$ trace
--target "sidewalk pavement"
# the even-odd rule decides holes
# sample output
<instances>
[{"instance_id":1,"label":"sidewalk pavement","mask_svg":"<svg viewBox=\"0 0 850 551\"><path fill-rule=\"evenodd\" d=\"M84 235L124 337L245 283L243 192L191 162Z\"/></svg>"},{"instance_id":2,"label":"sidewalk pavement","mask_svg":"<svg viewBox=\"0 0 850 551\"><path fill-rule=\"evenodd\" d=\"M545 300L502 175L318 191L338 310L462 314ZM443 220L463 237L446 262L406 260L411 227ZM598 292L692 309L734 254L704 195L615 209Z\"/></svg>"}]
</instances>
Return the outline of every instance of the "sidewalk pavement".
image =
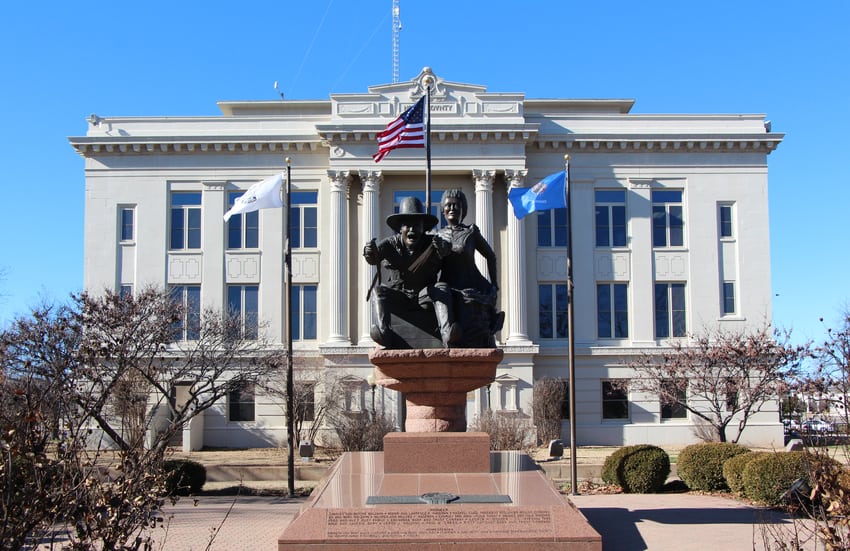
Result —
<instances>
[{"instance_id":1,"label":"sidewalk pavement","mask_svg":"<svg viewBox=\"0 0 850 551\"><path fill-rule=\"evenodd\" d=\"M603 536L603 551L674 551L705 550L746 551L767 549L764 536L793 528L793 523L782 513L750 506L730 498L682 493L678 494L624 494L564 496L577 506L596 530ZM240 550L273 551L277 549L277 539L307 499L301 498L239 496L199 496L195 505L192 498L182 498L176 506L166 508L166 529L156 529L157 541L163 543L164 551L190 551L206 549L213 532L218 529L210 549L216 551L236 551ZM817 549L813 545L804 549Z\"/></svg>"}]
</instances>

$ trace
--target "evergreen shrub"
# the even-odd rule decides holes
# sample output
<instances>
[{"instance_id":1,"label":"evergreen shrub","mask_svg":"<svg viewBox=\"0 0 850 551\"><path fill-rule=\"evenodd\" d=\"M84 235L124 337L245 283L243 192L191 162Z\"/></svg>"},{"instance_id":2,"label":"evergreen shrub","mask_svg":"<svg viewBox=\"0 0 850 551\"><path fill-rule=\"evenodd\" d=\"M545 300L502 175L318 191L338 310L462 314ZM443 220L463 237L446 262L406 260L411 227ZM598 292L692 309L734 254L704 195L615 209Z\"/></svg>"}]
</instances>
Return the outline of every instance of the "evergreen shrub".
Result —
<instances>
[{"instance_id":1,"label":"evergreen shrub","mask_svg":"<svg viewBox=\"0 0 850 551\"><path fill-rule=\"evenodd\" d=\"M653 445L643 444L623 447L608 456L603 466L602 478L605 483L619 485L625 493L652 493L657 492L663 487L670 472L670 462L668 454L662 449Z\"/></svg>"},{"instance_id":2,"label":"evergreen shrub","mask_svg":"<svg viewBox=\"0 0 850 551\"><path fill-rule=\"evenodd\" d=\"M677 464L679 478L692 490L710 491L725 490L729 489L723 474L723 463L730 458L749 452L748 448L734 443L722 442L706 442L685 447L679 455Z\"/></svg>"},{"instance_id":3,"label":"evergreen shrub","mask_svg":"<svg viewBox=\"0 0 850 551\"><path fill-rule=\"evenodd\" d=\"M768 505L775 505L779 503L784 493L789 490L795 481L799 479L809 480L808 464L805 452L800 451L786 452L768 453L751 461L743 470L742 476L744 495L758 502Z\"/></svg>"},{"instance_id":4,"label":"evergreen shrub","mask_svg":"<svg viewBox=\"0 0 850 551\"><path fill-rule=\"evenodd\" d=\"M201 464L194 461L182 459L166 460L163 465L163 469L165 476L165 485L166 495L187 495L199 493L206 481L206 468Z\"/></svg>"},{"instance_id":5,"label":"evergreen shrub","mask_svg":"<svg viewBox=\"0 0 850 551\"><path fill-rule=\"evenodd\" d=\"M758 457L768 454L770 452L762 452L755 451L737 455L726 460L723 464L722 470L724 478L730 490L737 493L742 493L744 488L742 476L745 468L751 461Z\"/></svg>"}]
</instances>

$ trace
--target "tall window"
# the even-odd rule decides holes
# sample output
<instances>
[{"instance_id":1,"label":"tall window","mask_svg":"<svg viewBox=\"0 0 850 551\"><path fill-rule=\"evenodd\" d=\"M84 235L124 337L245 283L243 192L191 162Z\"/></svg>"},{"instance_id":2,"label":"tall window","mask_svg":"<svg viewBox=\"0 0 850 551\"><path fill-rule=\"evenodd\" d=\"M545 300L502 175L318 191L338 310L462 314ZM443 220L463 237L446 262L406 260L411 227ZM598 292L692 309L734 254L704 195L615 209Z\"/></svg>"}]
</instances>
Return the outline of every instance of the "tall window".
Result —
<instances>
[{"instance_id":1,"label":"tall window","mask_svg":"<svg viewBox=\"0 0 850 551\"><path fill-rule=\"evenodd\" d=\"M228 393L228 419L232 422L250 422L255 420L255 389L253 383L242 382Z\"/></svg>"},{"instance_id":2,"label":"tall window","mask_svg":"<svg viewBox=\"0 0 850 551\"><path fill-rule=\"evenodd\" d=\"M120 284L119 296L122 298L131 298L133 295L133 286L130 284Z\"/></svg>"},{"instance_id":3,"label":"tall window","mask_svg":"<svg viewBox=\"0 0 850 551\"><path fill-rule=\"evenodd\" d=\"M685 283L655 283L655 330L656 338L679 337L686 337L686 318Z\"/></svg>"},{"instance_id":4,"label":"tall window","mask_svg":"<svg viewBox=\"0 0 850 551\"><path fill-rule=\"evenodd\" d=\"M258 248L259 218L259 211L252 211L231 216L227 224L227 249L253 249ZM228 193L228 209L233 207L237 198L241 197L246 192L242 191L232 191Z\"/></svg>"},{"instance_id":5,"label":"tall window","mask_svg":"<svg viewBox=\"0 0 850 551\"><path fill-rule=\"evenodd\" d=\"M430 213L439 218L439 225L434 229L445 227L447 223L442 213L441 204L442 196L445 190L431 190L431 204ZM400 202L406 197L417 197L425 206L425 191L413 190L394 191L393 200L393 212L398 214Z\"/></svg>"},{"instance_id":6,"label":"tall window","mask_svg":"<svg viewBox=\"0 0 850 551\"><path fill-rule=\"evenodd\" d=\"M723 293L722 300L723 301L722 310L723 315L732 315L736 313L735 298L735 282L728 281L723 283L722 288Z\"/></svg>"},{"instance_id":7,"label":"tall window","mask_svg":"<svg viewBox=\"0 0 850 551\"><path fill-rule=\"evenodd\" d=\"M733 205L727 203L725 204L720 204L718 208L719 224L719 234L721 238L734 238L733 213Z\"/></svg>"},{"instance_id":8,"label":"tall window","mask_svg":"<svg viewBox=\"0 0 850 551\"><path fill-rule=\"evenodd\" d=\"M238 286L240 285L231 285L227 287L228 298L228 310L230 314L238 319L242 338L252 340L258 338L258 286L254 285Z\"/></svg>"},{"instance_id":9,"label":"tall window","mask_svg":"<svg viewBox=\"0 0 850 551\"><path fill-rule=\"evenodd\" d=\"M543 211L539 211L537 215L537 241L538 247L565 247L567 244L567 208L560 208Z\"/></svg>"},{"instance_id":10,"label":"tall window","mask_svg":"<svg viewBox=\"0 0 850 551\"><path fill-rule=\"evenodd\" d=\"M178 340L197 340L200 336L200 286L172 286L171 291L172 298L181 308L182 318L175 326Z\"/></svg>"},{"instance_id":11,"label":"tall window","mask_svg":"<svg viewBox=\"0 0 850 551\"><path fill-rule=\"evenodd\" d=\"M661 419L682 419L687 418L687 410L683 404L687 403L687 381L662 380Z\"/></svg>"},{"instance_id":12,"label":"tall window","mask_svg":"<svg viewBox=\"0 0 850 551\"><path fill-rule=\"evenodd\" d=\"M612 283L597 284L597 325L599 338L628 338L628 303L627 284Z\"/></svg>"},{"instance_id":13,"label":"tall window","mask_svg":"<svg viewBox=\"0 0 850 551\"><path fill-rule=\"evenodd\" d=\"M539 330L541 339L561 339L568 338L567 291L567 284L556 284L546 283L538 285L539 295Z\"/></svg>"},{"instance_id":14,"label":"tall window","mask_svg":"<svg viewBox=\"0 0 850 551\"><path fill-rule=\"evenodd\" d=\"M569 386L569 382L566 380L560 380L561 386L562 397L560 410L561 412L561 419L566 420L570 418Z\"/></svg>"},{"instance_id":15,"label":"tall window","mask_svg":"<svg viewBox=\"0 0 850 551\"><path fill-rule=\"evenodd\" d=\"M171 250L196 249L201 248L201 192L171 192L171 211L170 246Z\"/></svg>"},{"instance_id":16,"label":"tall window","mask_svg":"<svg viewBox=\"0 0 850 551\"><path fill-rule=\"evenodd\" d=\"M119 209L120 241L125 242L134 240L134 219L135 209L132 207L122 207Z\"/></svg>"},{"instance_id":17,"label":"tall window","mask_svg":"<svg viewBox=\"0 0 850 551\"><path fill-rule=\"evenodd\" d=\"M653 241L653 247L672 247L684 245L684 229L682 196L683 192L679 190L665 190L652 190Z\"/></svg>"},{"instance_id":18,"label":"tall window","mask_svg":"<svg viewBox=\"0 0 850 551\"><path fill-rule=\"evenodd\" d=\"M318 192L313 191L290 192L291 207L290 212L290 236L292 249L311 248L316 248L318 241L317 206Z\"/></svg>"},{"instance_id":19,"label":"tall window","mask_svg":"<svg viewBox=\"0 0 850 551\"><path fill-rule=\"evenodd\" d=\"M626 221L626 190L595 190L595 213L596 247L623 247L627 245Z\"/></svg>"},{"instance_id":20,"label":"tall window","mask_svg":"<svg viewBox=\"0 0 850 551\"><path fill-rule=\"evenodd\" d=\"M611 381L602 381L602 418L614 420L629 419L628 389L627 385L624 380L613 380Z\"/></svg>"},{"instance_id":21,"label":"tall window","mask_svg":"<svg viewBox=\"0 0 850 551\"><path fill-rule=\"evenodd\" d=\"M293 340L315 340L317 337L317 285L292 285L292 336Z\"/></svg>"}]
</instances>

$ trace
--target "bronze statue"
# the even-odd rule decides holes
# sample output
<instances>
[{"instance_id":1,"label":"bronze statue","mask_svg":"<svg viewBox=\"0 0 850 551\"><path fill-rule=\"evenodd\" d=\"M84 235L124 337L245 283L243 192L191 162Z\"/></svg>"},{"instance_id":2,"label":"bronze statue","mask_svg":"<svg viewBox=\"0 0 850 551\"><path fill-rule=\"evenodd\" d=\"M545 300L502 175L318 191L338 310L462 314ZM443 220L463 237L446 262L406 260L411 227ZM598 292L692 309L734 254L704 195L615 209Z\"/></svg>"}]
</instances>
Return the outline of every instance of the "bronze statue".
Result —
<instances>
[{"instance_id":1,"label":"bronze statue","mask_svg":"<svg viewBox=\"0 0 850 551\"><path fill-rule=\"evenodd\" d=\"M370 335L375 342L387 348L429 347L412 345L418 340L412 333L424 333L446 348L495 348L494 334L503 326L504 314L495 310L498 286L482 276L475 265L474 258L476 250L487 259L490 279L496 281L496 255L475 225L467 226L461 223L467 212L466 198L460 190L448 190L441 203L448 226L435 234L428 233L438 222L437 217L425 212L421 201L414 197L406 197L400 202L399 213L388 216L387 223L397 234L377 242L373 239L364 247L363 256L370 265L380 265L370 292L376 323L371 327ZM404 327L393 327L393 316ZM384 282L382 272L387 276Z\"/></svg>"},{"instance_id":2,"label":"bronze statue","mask_svg":"<svg viewBox=\"0 0 850 551\"><path fill-rule=\"evenodd\" d=\"M475 225L466 225L462 223L468 211L468 204L464 193L459 189L451 189L444 192L441 202L442 212L448 224L437 233L438 239L446 242L451 251L443 260L439 281L448 285L452 292L453 298L449 321L460 325L463 336L461 340L463 347L495 347L494 334L501 329L504 321L504 312L497 312L495 307L498 292L497 259L492 248ZM484 257L487 263L489 280L482 275L475 264L476 251Z\"/></svg>"}]
</instances>

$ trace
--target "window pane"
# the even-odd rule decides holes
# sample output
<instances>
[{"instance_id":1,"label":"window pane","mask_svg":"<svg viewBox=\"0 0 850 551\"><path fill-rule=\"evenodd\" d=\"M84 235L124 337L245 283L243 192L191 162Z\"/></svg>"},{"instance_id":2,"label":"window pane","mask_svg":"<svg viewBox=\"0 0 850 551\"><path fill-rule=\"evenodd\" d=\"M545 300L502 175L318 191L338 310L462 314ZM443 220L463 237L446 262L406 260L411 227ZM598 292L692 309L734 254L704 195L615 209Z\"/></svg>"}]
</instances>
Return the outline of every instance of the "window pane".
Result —
<instances>
[{"instance_id":1,"label":"window pane","mask_svg":"<svg viewBox=\"0 0 850 551\"><path fill-rule=\"evenodd\" d=\"M597 286L597 316L598 338L611 338L611 307L610 284L601 284Z\"/></svg>"},{"instance_id":2,"label":"window pane","mask_svg":"<svg viewBox=\"0 0 850 551\"><path fill-rule=\"evenodd\" d=\"M246 339L256 339L258 335L258 286L247 286L243 289L245 294L244 301L244 335Z\"/></svg>"},{"instance_id":3,"label":"window pane","mask_svg":"<svg viewBox=\"0 0 850 551\"><path fill-rule=\"evenodd\" d=\"M553 338L553 305L552 288L549 284L539 285L539 312L540 338Z\"/></svg>"},{"instance_id":4,"label":"window pane","mask_svg":"<svg viewBox=\"0 0 850 551\"><path fill-rule=\"evenodd\" d=\"M569 384L567 381L561 381L562 386L561 393L562 391L561 410L561 419L570 419Z\"/></svg>"},{"instance_id":5,"label":"window pane","mask_svg":"<svg viewBox=\"0 0 850 551\"><path fill-rule=\"evenodd\" d=\"M732 237L732 207L729 205L722 205L720 208L720 237Z\"/></svg>"},{"instance_id":6,"label":"window pane","mask_svg":"<svg viewBox=\"0 0 850 551\"><path fill-rule=\"evenodd\" d=\"M609 208L606 206L596 206L595 212L596 226L596 247L605 247L610 246L609 237Z\"/></svg>"},{"instance_id":7,"label":"window pane","mask_svg":"<svg viewBox=\"0 0 850 551\"><path fill-rule=\"evenodd\" d=\"M558 209L553 209L552 211L554 218L554 240L555 246L563 247L567 245L567 210L563 207Z\"/></svg>"},{"instance_id":8,"label":"window pane","mask_svg":"<svg viewBox=\"0 0 850 551\"><path fill-rule=\"evenodd\" d=\"M308 204L317 204L318 196L318 191L296 191L290 193L290 198L291 204L295 205ZM424 194L423 192L421 199L425 200L424 199Z\"/></svg>"},{"instance_id":9,"label":"window pane","mask_svg":"<svg viewBox=\"0 0 850 551\"><path fill-rule=\"evenodd\" d=\"M241 286L229 286L227 290L228 296L228 303L227 301L229 315L234 316L240 316L242 309L242 301Z\"/></svg>"},{"instance_id":10,"label":"window pane","mask_svg":"<svg viewBox=\"0 0 850 551\"><path fill-rule=\"evenodd\" d=\"M732 282L723 282L723 314L735 314L735 309L734 283Z\"/></svg>"},{"instance_id":11,"label":"window pane","mask_svg":"<svg viewBox=\"0 0 850 551\"><path fill-rule=\"evenodd\" d=\"M134 210L130 208L123 208L121 211L121 241L129 241L133 239L133 226Z\"/></svg>"},{"instance_id":12,"label":"window pane","mask_svg":"<svg viewBox=\"0 0 850 551\"><path fill-rule=\"evenodd\" d=\"M297 208L290 208L290 245L293 249L301 247L301 209Z\"/></svg>"},{"instance_id":13,"label":"window pane","mask_svg":"<svg viewBox=\"0 0 850 551\"><path fill-rule=\"evenodd\" d=\"M173 192L171 195L171 202L172 206L186 206L188 205L197 206L201 205L201 192Z\"/></svg>"},{"instance_id":14,"label":"window pane","mask_svg":"<svg viewBox=\"0 0 850 551\"><path fill-rule=\"evenodd\" d=\"M664 338L669 337L669 326L668 295L668 288L666 284L655 284L655 328L656 338Z\"/></svg>"},{"instance_id":15,"label":"window pane","mask_svg":"<svg viewBox=\"0 0 850 551\"><path fill-rule=\"evenodd\" d=\"M682 207L677 205L671 205L669 208L670 230L670 246L682 246L684 242L683 235L683 226Z\"/></svg>"},{"instance_id":16,"label":"window pane","mask_svg":"<svg viewBox=\"0 0 850 551\"><path fill-rule=\"evenodd\" d=\"M258 248L259 218L259 212L254 211L249 213L244 213L245 223L245 248Z\"/></svg>"},{"instance_id":17,"label":"window pane","mask_svg":"<svg viewBox=\"0 0 850 551\"><path fill-rule=\"evenodd\" d=\"M189 208L188 213L187 242L187 248L192 249L199 249L201 246L201 210L197 208Z\"/></svg>"},{"instance_id":18,"label":"window pane","mask_svg":"<svg viewBox=\"0 0 850 551\"><path fill-rule=\"evenodd\" d=\"M626 246L627 242L626 233L626 211L625 206L611 206L612 228L612 245L616 247Z\"/></svg>"},{"instance_id":19,"label":"window pane","mask_svg":"<svg viewBox=\"0 0 850 551\"><path fill-rule=\"evenodd\" d=\"M231 217L228 222L228 242L227 247L230 249L238 249L242 247L242 215L238 214Z\"/></svg>"},{"instance_id":20,"label":"window pane","mask_svg":"<svg viewBox=\"0 0 850 551\"><path fill-rule=\"evenodd\" d=\"M317 209L314 207L304 207L304 231L303 246L307 248L317 248Z\"/></svg>"},{"instance_id":21,"label":"window pane","mask_svg":"<svg viewBox=\"0 0 850 551\"><path fill-rule=\"evenodd\" d=\"M666 210L664 206L652 206L653 228L653 247L663 247L667 246Z\"/></svg>"},{"instance_id":22,"label":"window pane","mask_svg":"<svg viewBox=\"0 0 850 551\"><path fill-rule=\"evenodd\" d=\"M595 190L595 201L598 203L624 203L626 197L625 190Z\"/></svg>"},{"instance_id":23,"label":"window pane","mask_svg":"<svg viewBox=\"0 0 850 551\"><path fill-rule=\"evenodd\" d=\"M614 323L615 321L614 336L617 338L628 338L628 305L627 284L614 284Z\"/></svg>"},{"instance_id":24,"label":"window pane","mask_svg":"<svg viewBox=\"0 0 850 551\"><path fill-rule=\"evenodd\" d=\"M186 286L186 340L196 340L200 338L200 286Z\"/></svg>"},{"instance_id":25,"label":"window pane","mask_svg":"<svg viewBox=\"0 0 850 551\"><path fill-rule=\"evenodd\" d=\"M537 222L538 237L537 241L538 247L548 247L552 246L552 239L551 216L550 211L538 211Z\"/></svg>"},{"instance_id":26,"label":"window pane","mask_svg":"<svg viewBox=\"0 0 850 551\"><path fill-rule=\"evenodd\" d=\"M184 232L184 211L180 208L171 208L171 230L170 249L184 249L184 244L183 238Z\"/></svg>"},{"instance_id":27,"label":"window pane","mask_svg":"<svg viewBox=\"0 0 850 551\"><path fill-rule=\"evenodd\" d=\"M302 313L301 304L301 294L302 286L293 286L291 294L292 299L291 312L291 321L292 325L291 330L291 335L293 340L301 340L301 317Z\"/></svg>"},{"instance_id":28,"label":"window pane","mask_svg":"<svg viewBox=\"0 0 850 551\"><path fill-rule=\"evenodd\" d=\"M685 293L684 284L671 284L672 318L673 336L680 337L686 336L686 328Z\"/></svg>"},{"instance_id":29,"label":"window pane","mask_svg":"<svg viewBox=\"0 0 850 551\"><path fill-rule=\"evenodd\" d=\"M568 297L566 284L562 285L556 285L557 322L557 338L568 338Z\"/></svg>"},{"instance_id":30,"label":"window pane","mask_svg":"<svg viewBox=\"0 0 850 551\"><path fill-rule=\"evenodd\" d=\"M303 314L304 312L303 331L303 340L316 339L317 329L317 287L313 285L304 286Z\"/></svg>"}]
</instances>

